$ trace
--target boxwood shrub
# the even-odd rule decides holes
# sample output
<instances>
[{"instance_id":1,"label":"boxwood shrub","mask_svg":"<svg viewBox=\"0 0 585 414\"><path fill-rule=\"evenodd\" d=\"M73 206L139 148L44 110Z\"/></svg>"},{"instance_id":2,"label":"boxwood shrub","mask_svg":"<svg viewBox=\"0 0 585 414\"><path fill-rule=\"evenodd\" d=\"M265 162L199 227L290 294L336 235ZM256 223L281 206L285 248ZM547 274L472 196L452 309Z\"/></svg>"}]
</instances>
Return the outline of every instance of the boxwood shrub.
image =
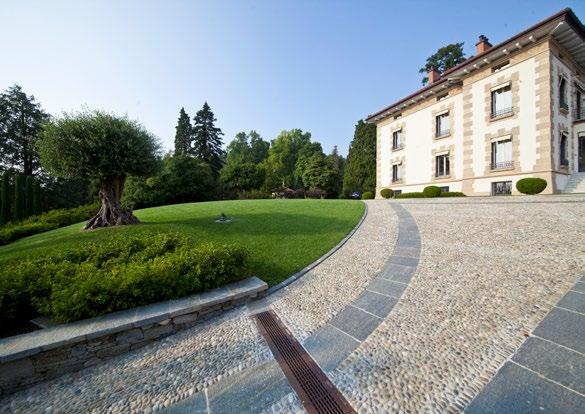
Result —
<instances>
[{"instance_id":1,"label":"boxwood shrub","mask_svg":"<svg viewBox=\"0 0 585 414\"><path fill-rule=\"evenodd\" d=\"M441 193L441 189L439 187L435 186L428 186L423 189L423 193L425 197L429 198L440 197Z\"/></svg>"},{"instance_id":2,"label":"boxwood shrub","mask_svg":"<svg viewBox=\"0 0 585 414\"><path fill-rule=\"evenodd\" d=\"M397 193L396 198L425 198L425 194L422 192L407 192L405 193L398 194Z\"/></svg>"},{"instance_id":3,"label":"boxwood shrub","mask_svg":"<svg viewBox=\"0 0 585 414\"><path fill-rule=\"evenodd\" d=\"M69 209L60 209L52 210L36 216L32 216L24 220L17 222L12 222L0 227L0 245L4 245L21 238L51 230L87 220L93 216L98 211L99 207L97 204L91 204Z\"/></svg>"},{"instance_id":4,"label":"boxwood shrub","mask_svg":"<svg viewBox=\"0 0 585 414\"><path fill-rule=\"evenodd\" d=\"M441 192L440 197L465 197L466 195L462 192Z\"/></svg>"},{"instance_id":5,"label":"boxwood shrub","mask_svg":"<svg viewBox=\"0 0 585 414\"><path fill-rule=\"evenodd\" d=\"M7 262L0 267L0 322L3 332L13 330L38 314L49 316L58 322L67 322L100 315L115 311L179 297L217 287L247 277L246 262L248 254L245 249L236 245L204 243L195 245L188 237L175 234L149 234L138 236L119 235L100 243L88 243L56 255L16 262Z\"/></svg>"},{"instance_id":6,"label":"boxwood shrub","mask_svg":"<svg viewBox=\"0 0 585 414\"><path fill-rule=\"evenodd\" d=\"M547 186L547 181L541 178L533 177L528 178L524 178L516 182L516 187L518 191L524 194L532 195L541 193Z\"/></svg>"},{"instance_id":7,"label":"boxwood shrub","mask_svg":"<svg viewBox=\"0 0 585 414\"><path fill-rule=\"evenodd\" d=\"M385 188L380 191L381 196L386 199L392 198L393 194L394 194L393 190L388 188Z\"/></svg>"},{"instance_id":8,"label":"boxwood shrub","mask_svg":"<svg viewBox=\"0 0 585 414\"><path fill-rule=\"evenodd\" d=\"M374 195L373 192L367 191L362 194L362 199L365 200L374 199Z\"/></svg>"}]
</instances>

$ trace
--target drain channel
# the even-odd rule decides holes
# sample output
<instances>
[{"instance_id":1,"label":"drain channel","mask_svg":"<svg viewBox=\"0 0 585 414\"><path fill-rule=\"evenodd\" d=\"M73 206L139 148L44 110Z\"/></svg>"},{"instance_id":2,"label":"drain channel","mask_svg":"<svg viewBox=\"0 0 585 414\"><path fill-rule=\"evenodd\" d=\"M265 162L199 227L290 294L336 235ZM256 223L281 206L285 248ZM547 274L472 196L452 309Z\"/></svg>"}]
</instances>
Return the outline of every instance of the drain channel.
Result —
<instances>
[{"instance_id":1,"label":"drain channel","mask_svg":"<svg viewBox=\"0 0 585 414\"><path fill-rule=\"evenodd\" d=\"M294 337L274 312L270 310L256 314L255 316L260 332L266 340L274 356L291 385L301 400L304 407L309 414L346 414L355 413L355 411L339 391L331 382L317 364Z\"/></svg>"}]
</instances>

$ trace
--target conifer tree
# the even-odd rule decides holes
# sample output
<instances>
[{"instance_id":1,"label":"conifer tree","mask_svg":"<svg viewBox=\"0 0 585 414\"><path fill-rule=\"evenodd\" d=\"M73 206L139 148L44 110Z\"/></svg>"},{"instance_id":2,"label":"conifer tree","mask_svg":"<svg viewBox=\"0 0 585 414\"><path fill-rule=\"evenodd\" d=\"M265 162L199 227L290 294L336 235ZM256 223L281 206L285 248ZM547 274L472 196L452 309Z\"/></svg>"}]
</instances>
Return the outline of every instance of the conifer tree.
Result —
<instances>
[{"instance_id":1,"label":"conifer tree","mask_svg":"<svg viewBox=\"0 0 585 414\"><path fill-rule=\"evenodd\" d=\"M14 202L14 220L19 221L23 219L25 215L25 202L24 198L25 184L25 175L18 174L15 178L15 182L14 189L15 187Z\"/></svg>"},{"instance_id":2,"label":"conifer tree","mask_svg":"<svg viewBox=\"0 0 585 414\"><path fill-rule=\"evenodd\" d=\"M10 221L11 217L10 204L10 184L9 180L10 180L8 173L5 173L2 178L1 186L0 191L0 225L4 224Z\"/></svg>"},{"instance_id":3,"label":"conifer tree","mask_svg":"<svg viewBox=\"0 0 585 414\"><path fill-rule=\"evenodd\" d=\"M222 148L222 137L223 133L220 128L215 126L216 119L207 102L205 102L201 110L199 110L194 118L193 132L192 136L193 144L190 151L198 158L206 162L210 167L215 178L217 178L224 163L225 154Z\"/></svg>"},{"instance_id":4,"label":"conifer tree","mask_svg":"<svg viewBox=\"0 0 585 414\"><path fill-rule=\"evenodd\" d=\"M33 215L34 213L33 203L34 185L34 178L31 176L26 176L25 179L25 218Z\"/></svg>"},{"instance_id":5,"label":"conifer tree","mask_svg":"<svg viewBox=\"0 0 585 414\"><path fill-rule=\"evenodd\" d=\"M345 163L343 185L344 193L347 194L354 191L375 191L376 183L376 125L367 123L361 120L356 125L353 141L351 141L347 159Z\"/></svg>"},{"instance_id":6,"label":"conifer tree","mask_svg":"<svg viewBox=\"0 0 585 414\"><path fill-rule=\"evenodd\" d=\"M39 182L35 180L34 184L33 197L33 215L37 215L41 214L43 209L42 204L42 195L41 186Z\"/></svg>"},{"instance_id":7,"label":"conifer tree","mask_svg":"<svg viewBox=\"0 0 585 414\"><path fill-rule=\"evenodd\" d=\"M192 127L189 116L183 108L180 109L180 114L176 128L175 143L175 150L174 152L176 155L188 153L190 149L192 134Z\"/></svg>"}]
</instances>

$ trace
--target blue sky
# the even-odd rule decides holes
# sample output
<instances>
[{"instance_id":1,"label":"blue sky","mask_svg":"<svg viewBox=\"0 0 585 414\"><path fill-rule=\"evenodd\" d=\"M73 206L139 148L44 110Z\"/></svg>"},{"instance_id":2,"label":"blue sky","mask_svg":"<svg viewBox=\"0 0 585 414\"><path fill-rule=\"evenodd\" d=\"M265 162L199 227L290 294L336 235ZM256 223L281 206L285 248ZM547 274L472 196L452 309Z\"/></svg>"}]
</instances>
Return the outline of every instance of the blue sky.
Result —
<instances>
[{"instance_id":1,"label":"blue sky","mask_svg":"<svg viewBox=\"0 0 585 414\"><path fill-rule=\"evenodd\" d=\"M52 114L79 109L83 106L129 115L159 137L165 148L171 149L179 110L182 105L191 116L208 100L228 143L238 131L255 129L266 139L272 139L283 129L299 128L309 131L328 153L336 144L345 155L357 120L410 93L420 86L419 68L436 49L448 43L464 41L467 55L472 55L479 34L484 34L495 44L566 7L571 7L581 20L585 20L585 1L526 1L430 2L350 1L105 1L0 1L0 90L18 82Z\"/></svg>"}]
</instances>

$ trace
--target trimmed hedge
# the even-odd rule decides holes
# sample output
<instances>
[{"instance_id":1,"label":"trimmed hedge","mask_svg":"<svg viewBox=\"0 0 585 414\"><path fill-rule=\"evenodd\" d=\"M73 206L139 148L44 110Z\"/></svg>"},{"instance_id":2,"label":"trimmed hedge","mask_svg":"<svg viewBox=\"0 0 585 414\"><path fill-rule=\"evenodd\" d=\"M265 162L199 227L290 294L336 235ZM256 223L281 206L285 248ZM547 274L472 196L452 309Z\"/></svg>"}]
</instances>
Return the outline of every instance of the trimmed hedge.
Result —
<instances>
[{"instance_id":1,"label":"trimmed hedge","mask_svg":"<svg viewBox=\"0 0 585 414\"><path fill-rule=\"evenodd\" d=\"M386 188L385 188L380 191L381 196L386 199L392 198L394 193L392 189Z\"/></svg>"},{"instance_id":2,"label":"trimmed hedge","mask_svg":"<svg viewBox=\"0 0 585 414\"><path fill-rule=\"evenodd\" d=\"M399 198L425 198L425 194L422 192L409 192L405 193L398 194L394 197Z\"/></svg>"},{"instance_id":3,"label":"trimmed hedge","mask_svg":"<svg viewBox=\"0 0 585 414\"><path fill-rule=\"evenodd\" d=\"M33 216L19 222L12 222L0 227L0 246L25 237L84 221L89 219L99 210L99 206L92 204L69 209L60 209L52 210L36 216Z\"/></svg>"},{"instance_id":4,"label":"trimmed hedge","mask_svg":"<svg viewBox=\"0 0 585 414\"><path fill-rule=\"evenodd\" d=\"M423 189L423 193L425 197L430 198L440 197L441 193L441 189L439 187L435 186L428 186Z\"/></svg>"},{"instance_id":5,"label":"trimmed hedge","mask_svg":"<svg viewBox=\"0 0 585 414\"><path fill-rule=\"evenodd\" d=\"M532 195L541 193L547 186L547 181L541 178L533 177L528 178L524 178L517 181L516 186L517 190L523 194Z\"/></svg>"},{"instance_id":6,"label":"trimmed hedge","mask_svg":"<svg viewBox=\"0 0 585 414\"><path fill-rule=\"evenodd\" d=\"M462 192L441 192L440 197L465 197L466 195Z\"/></svg>"},{"instance_id":7,"label":"trimmed hedge","mask_svg":"<svg viewBox=\"0 0 585 414\"><path fill-rule=\"evenodd\" d=\"M176 234L153 234L132 237L120 235L101 243L88 243L56 255L32 260L8 263L0 267L0 322L4 331L13 329L39 314L48 316L59 322L67 322L92 317L159 301L173 299L220 286L242 279L247 276L245 263L249 254L244 248L234 245L206 243L195 245L187 237Z\"/></svg>"},{"instance_id":8,"label":"trimmed hedge","mask_svg":"<svg viewBox=\"0 0 585 414\"><path fill-rule=\"evenodd\" d=\"M362 194L362 199L365 200L374 199L374 195L373 192L367 191Z\"/></svg>"}]
</instances>

